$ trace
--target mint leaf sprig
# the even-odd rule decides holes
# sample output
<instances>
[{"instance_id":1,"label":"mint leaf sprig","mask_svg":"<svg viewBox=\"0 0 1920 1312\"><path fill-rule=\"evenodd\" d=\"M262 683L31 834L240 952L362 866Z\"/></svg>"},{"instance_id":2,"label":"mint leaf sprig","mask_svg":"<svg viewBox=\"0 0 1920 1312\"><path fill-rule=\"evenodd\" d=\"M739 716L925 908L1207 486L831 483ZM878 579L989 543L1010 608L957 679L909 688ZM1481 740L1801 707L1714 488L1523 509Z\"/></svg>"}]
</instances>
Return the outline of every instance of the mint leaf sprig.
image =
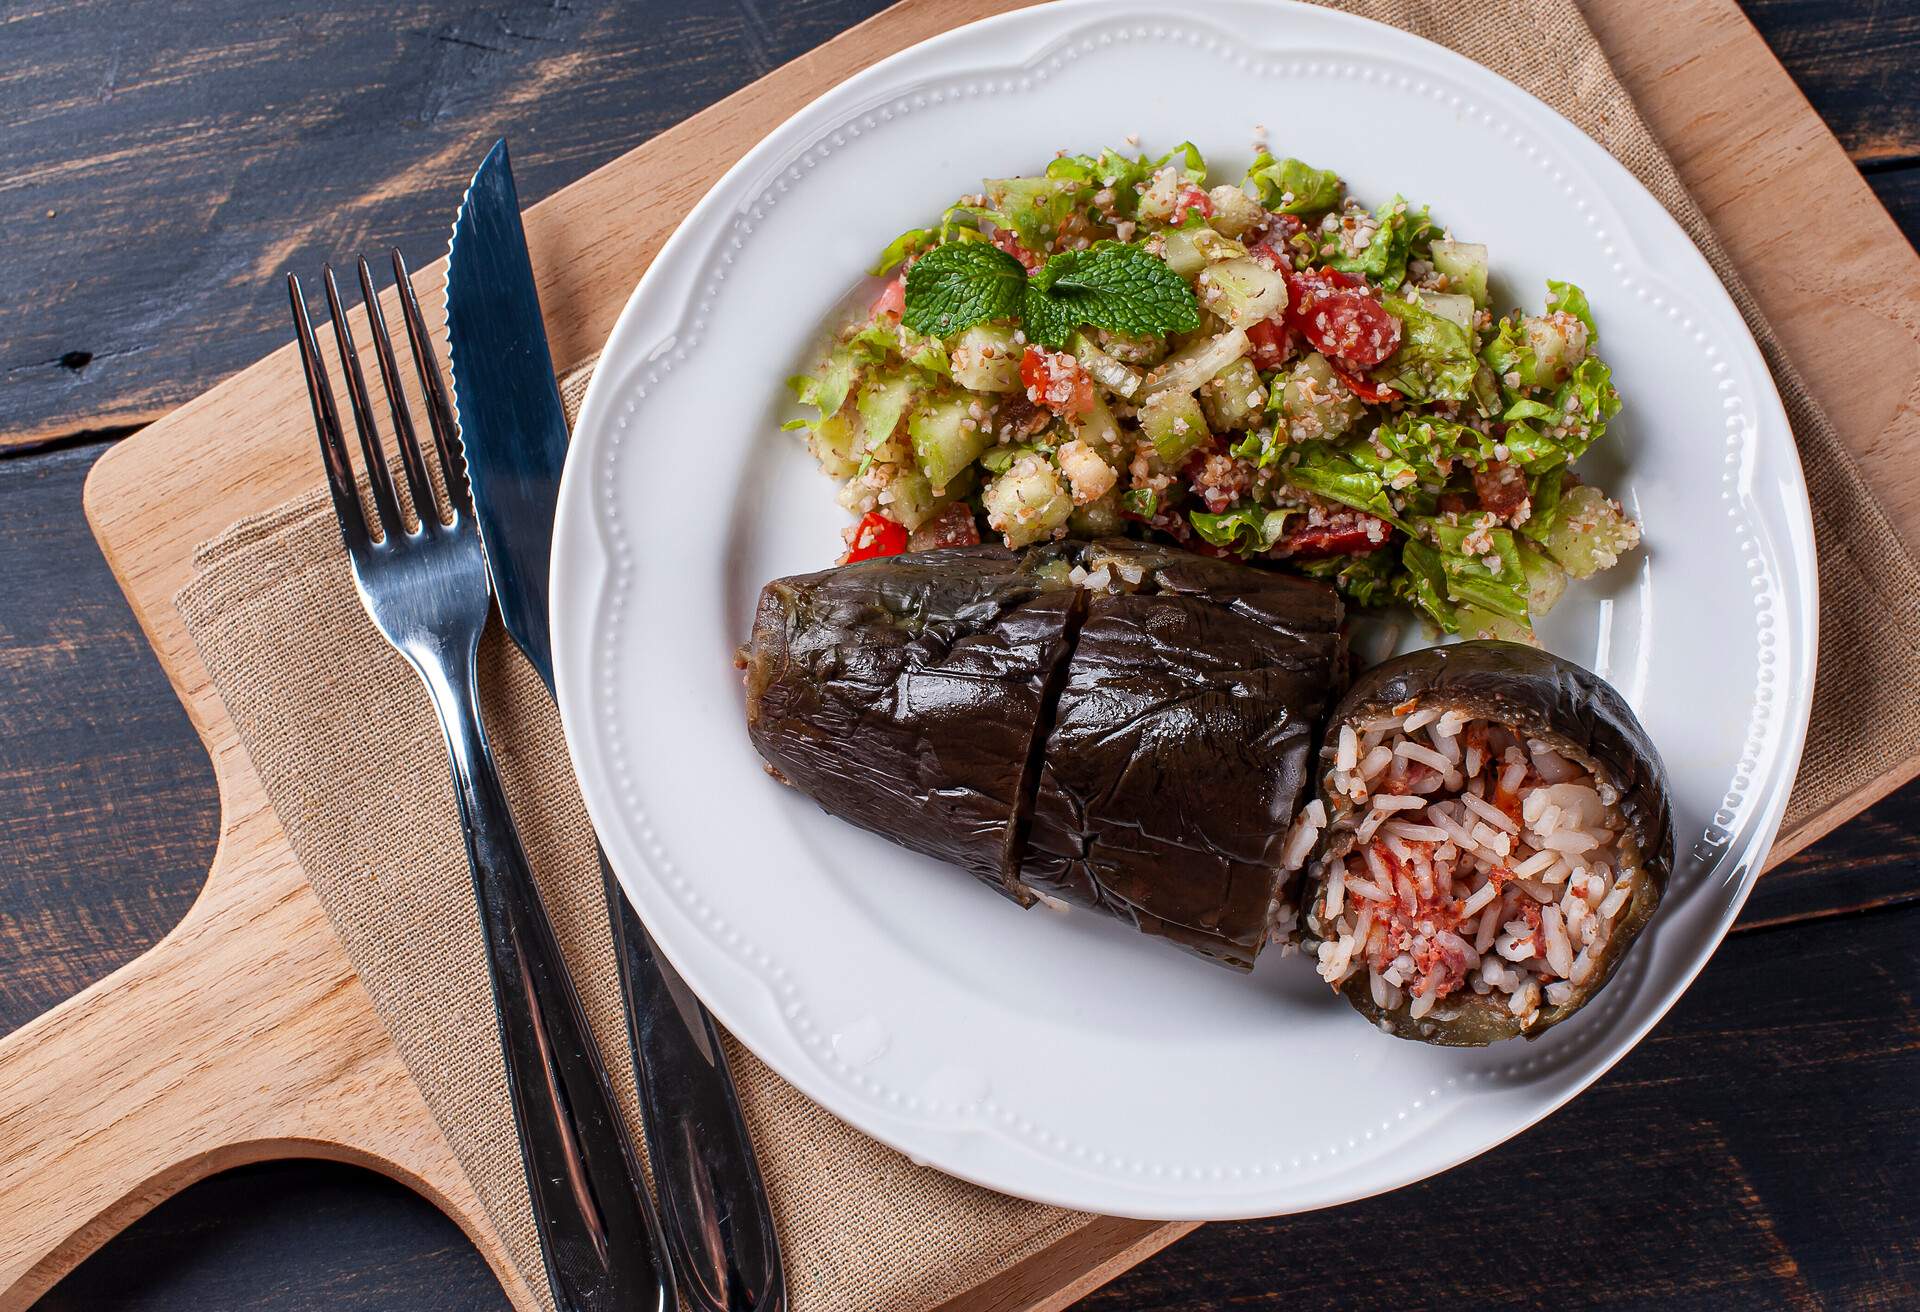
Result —
<instances>
[{"instance_id":1,"label":"mint leaf sprig","mask_svg":"<svg viewBox=\"0 0 1920 1312\"><path fill-rule=\"evenodd\" d=\"M1013 317L1019 312L1026 281L1025 269L1015 257L985 242L957 242L936 246L915 262L906 273L903 321L907 327L922 334L945 338L984 321Z\"/></svg>"},{"instance_id":2,"label":"mint leaf sprig","mask_svg":"<svg viewBox=\"0 0 1920 1312\"><path fill-rule=\"evenodd\" d=\"M1019 318L1029 339L1051 349L1064 349L1076 329L1087 324L1130 335L1189 332L1200 324L1198 304L1189 285L1163 261L1139 246L1104 240L1087 249L1057 253L1030 276L1017 258L986 242L941 244L913 264L906 277L903 322L914 331L944 338L988 320Z\"/></svg>"},{"instance_id":3,"label":"mint leaf sprig","mask_svg":"<svg viewBox=\"0 0 1920 1312\"><path fill-rule=\"evenodd\" d=\"M1076 328L1085 324L1132 336L1185 332L1199 327L1200 319L1196 297L1186 281L1168 265L1139 246L1103 241L1088 249L1057 253L1027 281L1022 309L1028 337L1054 348L1064 347Z\"/></svg>"}]
</instances>

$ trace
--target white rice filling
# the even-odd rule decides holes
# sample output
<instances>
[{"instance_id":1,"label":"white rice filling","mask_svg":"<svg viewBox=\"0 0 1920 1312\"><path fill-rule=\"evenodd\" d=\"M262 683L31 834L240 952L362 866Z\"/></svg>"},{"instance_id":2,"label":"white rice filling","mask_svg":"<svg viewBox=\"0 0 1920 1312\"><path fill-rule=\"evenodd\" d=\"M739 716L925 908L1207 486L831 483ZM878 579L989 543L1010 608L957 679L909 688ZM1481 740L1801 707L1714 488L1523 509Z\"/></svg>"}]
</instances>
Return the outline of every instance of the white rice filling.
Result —
<instances>
[{"instance_id":1,"label":"white rice filling","mask_svg":"<svg viewBox=\"0 0 1920 1312\"><path fill-rule=\"evenodd\" d=\"M1564 1006L1591 979L1643 872L1628 863L1616 789L1542 742L1521 738L1504 725L1437 708L1405 707L1400 715L1339 728L1326 750L1329 793L1343 800L1331 817L1322 809L1297 821L1286 845L1289 869L1298 869L1302 843L1318 840L1328 825L1343 855L1317 860L1309 873L1318 892L1306 915L1309 938L1318 938L1317 969L1336 989L1362 973L1375 1005L1419 1018L1469 995L1496 1003L1529 1027L1546 1007Z\"/></svg>"}]
</instances>

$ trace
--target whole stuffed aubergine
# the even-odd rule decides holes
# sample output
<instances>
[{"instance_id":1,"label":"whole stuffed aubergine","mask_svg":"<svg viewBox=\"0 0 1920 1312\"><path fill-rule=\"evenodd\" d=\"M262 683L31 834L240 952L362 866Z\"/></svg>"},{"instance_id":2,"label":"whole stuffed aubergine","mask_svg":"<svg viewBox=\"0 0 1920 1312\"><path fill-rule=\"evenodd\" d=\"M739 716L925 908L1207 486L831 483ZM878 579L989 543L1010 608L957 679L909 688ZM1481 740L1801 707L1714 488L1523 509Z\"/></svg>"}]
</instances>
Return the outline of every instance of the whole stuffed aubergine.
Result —
<instances>
[{"instance_id":1,"label":"whole stuffed aubergine","mask_svg":"<svg viewBox=\"0 0 1920 1312\"><path fill-rule=\"evenodd\" d=\"M1517 643L1480 641L1420 651L1385 662L1361 675L1333 712L1322 751L1323 765L1324 830L1308 874L1304 937L1322 976L1389 1034L1436 1044L1474 1047L1518 1035L1536 1037L1584 1006L1603 987L1660 903L1675 859L1668 788L1659 754L1624 700L1602 678L1550 653Z\"/></svg>"},{"instance_id":2,"label":"whole stuffed aubergine","mask_svg":"<svg viewBox=\"0 0 1920 1312\"><path fill-rule=\"evenodd\" d=\"M1127 540L1052 543L1017 552L990 545L897 555L774 581L763 589L745 659L749 736L772 770L835 815L962 868L1022 905L1055 898L1097 908L1217 961L1248 969L1277 926L1290 929L1306 844L1293 824L1309 788L1315 728L1346 677L1341 602L1328 586L1242 564Z\"/></svg>"}]
</instances>

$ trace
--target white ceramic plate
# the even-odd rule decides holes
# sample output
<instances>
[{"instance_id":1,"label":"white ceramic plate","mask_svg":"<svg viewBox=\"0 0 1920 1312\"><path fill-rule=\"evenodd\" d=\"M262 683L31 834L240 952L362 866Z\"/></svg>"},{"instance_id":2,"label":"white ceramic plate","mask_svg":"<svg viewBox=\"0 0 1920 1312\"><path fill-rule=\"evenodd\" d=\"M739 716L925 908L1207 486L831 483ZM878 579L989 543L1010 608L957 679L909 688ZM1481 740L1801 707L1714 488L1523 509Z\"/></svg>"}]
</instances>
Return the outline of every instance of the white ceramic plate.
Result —
<instances>
[{"instance_id":1,"label":"white ceramic plate","mask_svg":"<svg viewBox=\"0 0 1920 1312\"><path fill-rule=\"evenodd\" d=\"M1815 581L1809 507L1790 431L1762 359L1730 300L1681 230L1625 170L1561 117L1481 67L1398 31L1315 8L1218 0L1180 10L1100 0L1030 9L963 28L886 60L821 97L757 146L698 206L646 274L611 335L581 415L561 499L552 585L560 709L588 805L624 886L673 961L728 1028L784 1077L847 1121L918 1160L1000 1191L1101 1212L1156 1218L1229 1218L1327 1206L1408 1183L1480 1153L1536 1121L1591 1083L1649 1030L1703 965L1748 893L1781 816L1804 736L1813 673ZM793 413L781 380L811 365L823 324L883 243L993 175L1037 169L1058 148L1093 151L1134 134L1157 151L1191 136L1221 176L1239 176L1256 122L1283 152L1338 170L1369 203L1401 191L1492 252L1498 303L1539 305L1549 275L1585 286L1627 407L1584 467L1645 525L1647 547L1606 579L1575 586L1541 631L1546 644L1611 678L1647 724L1672 773L1682 857L1666 905L1615 981L1588 1010L1536 1042L1452 1052L1383 1037L1330 993L1301 958L1268 953L1251 979L1192 958L1092 914L1021 911L968 878L836 820L765 775L744 731L742 687L731 660L763 581L831 564L845 520L830 482L779 424Z\"/></svg>"}]
</instances>

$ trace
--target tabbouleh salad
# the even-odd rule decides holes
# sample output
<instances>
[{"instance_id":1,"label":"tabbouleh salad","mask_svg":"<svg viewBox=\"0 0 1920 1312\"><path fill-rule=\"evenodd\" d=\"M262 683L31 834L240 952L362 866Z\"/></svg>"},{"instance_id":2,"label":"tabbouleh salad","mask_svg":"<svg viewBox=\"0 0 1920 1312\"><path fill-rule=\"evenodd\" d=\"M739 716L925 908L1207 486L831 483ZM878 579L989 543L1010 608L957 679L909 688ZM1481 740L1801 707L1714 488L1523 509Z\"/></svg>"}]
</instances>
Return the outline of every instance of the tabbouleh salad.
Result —
<instances>
[{"instance_id":1,"label":"tabbouleh salad","mask_svg":"<svg viewBox=\"0 0 1920 1312\"><path fill-rule=\"evenodd\" d=\"M1133 533L1322 577L1362 607L1408 602L1446 633L1525 639L1573 579L1610 567L1640 541L1639 527L1570 465L1602 437L1619 404L1586 297L1576 285L1549 281L1543 314L1492 312L1486 246L1458 239L1400 196L1368 210L1333 173L1261 151L1241 182L1209 186L1202 154L1188 143L1163 156L1059 155L1040 175L989 180L930 226L902 233L869 272L889 280L864 317L839 331L823 362L792 384L817 417L793 421L855 515L844 560L979 542L984 531L1014 548L1052 538Z\"/></svg>"}]
</instances>

